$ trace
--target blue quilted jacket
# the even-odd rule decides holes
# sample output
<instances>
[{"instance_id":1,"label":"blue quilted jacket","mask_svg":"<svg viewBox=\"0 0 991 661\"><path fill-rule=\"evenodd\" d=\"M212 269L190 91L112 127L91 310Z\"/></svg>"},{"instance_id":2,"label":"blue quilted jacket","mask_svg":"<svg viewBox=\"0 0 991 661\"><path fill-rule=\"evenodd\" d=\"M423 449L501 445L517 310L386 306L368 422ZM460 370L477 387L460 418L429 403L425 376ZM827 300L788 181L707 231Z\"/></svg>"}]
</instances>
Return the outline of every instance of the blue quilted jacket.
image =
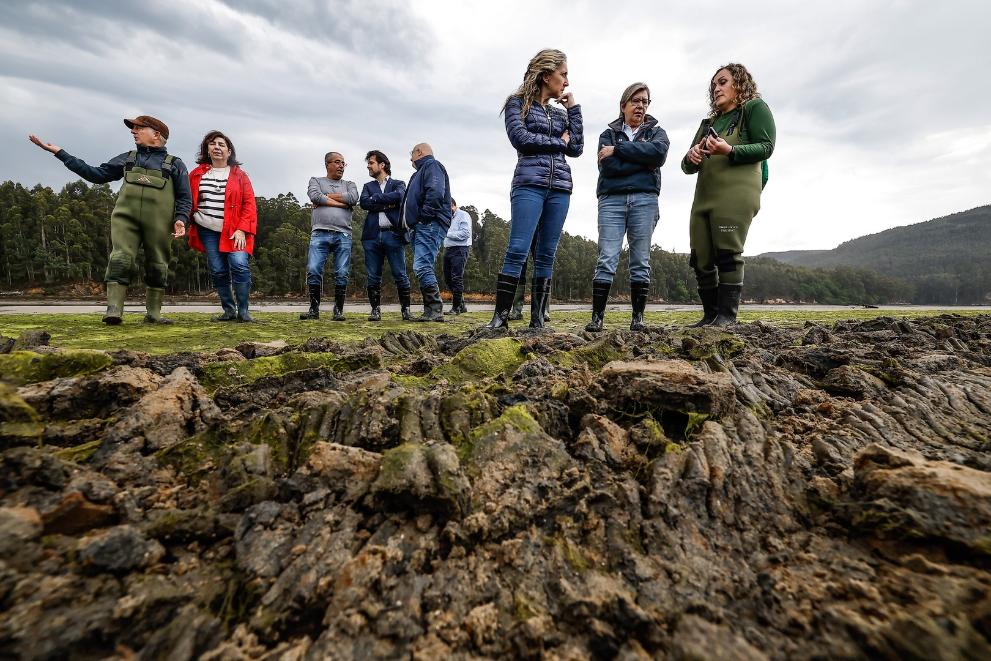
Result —
<instances>
[{"instance_id":1,"label":"blue quilted jacket","mask_svg":"<svg viewBox=\"0 0 991 661\"><path fill-rule=\"evenodd\" d=\"M512 189L521 186L537 186L571 193L573 186L571 170L564 156L579 157L583 150L583 126L580 106L576 105L569 109L542 106L537 103L532 105L525 119L521 119L522 97L513 97L505 107L505 121L506 131L511 144L517 150L518 160L512 182ZM566 129L571 138L567 144L560 138Z\"/></svg>"}]
</instances>

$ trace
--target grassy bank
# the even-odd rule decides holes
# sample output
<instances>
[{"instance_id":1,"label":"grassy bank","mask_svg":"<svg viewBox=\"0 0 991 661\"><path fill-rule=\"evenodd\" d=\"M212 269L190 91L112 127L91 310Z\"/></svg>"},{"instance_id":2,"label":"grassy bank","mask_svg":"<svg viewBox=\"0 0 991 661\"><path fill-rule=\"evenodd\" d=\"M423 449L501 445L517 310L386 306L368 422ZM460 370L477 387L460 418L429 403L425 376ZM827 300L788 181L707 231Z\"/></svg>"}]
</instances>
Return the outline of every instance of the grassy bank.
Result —
<instances>
[{"instance_id":1,"label":"grassy bank","mask_svg":"<svg viewBox=\"0 0 991 661\"><path fill-rule=\"evenodd\" d=\"M14 314L0 316L0 334L13 338L26 331L43 330L51 334L51 345L60 347L109 350L122 348L155 353L182 351L208 351L249 341L265 342L282 340L290 344L300 343L310 337L326 337L342 342L358 342L369 336L377 337L388 331L414 330L420 332L459 334L475 329L488 322L492 313L478 312L448 317L447 323L415 324L401 321L396 313L387 313L382 322L367 322L364 314L351 313L346 322L331 322L329 318L316 321L299 321L297 313L254 313L257 324L215 323L209 321L209 313L177 313L168 315L175 323L169 327L141 324L141 314L128 314L123 325L109 328L100 322L100 314ZM743 322L761 321L767 323L794 326L810 321L826 324L848 319L862 320L893 314L890 310L850 309L846 310L804 312L795 310L742 312L739 319ZM662 326L682 326L697 320L699 312L651 312L646 315L648 324ZM558 331L579 332L588 320L589 312L554 312L551 327ZM629 311L608 311L605 325L609 329L625 328L629 322ZM936 310L901 311L895 316L913 318L943 314ZM512 323L517 328L526 325L526 320Z\"/></svg>"}]
</instances>

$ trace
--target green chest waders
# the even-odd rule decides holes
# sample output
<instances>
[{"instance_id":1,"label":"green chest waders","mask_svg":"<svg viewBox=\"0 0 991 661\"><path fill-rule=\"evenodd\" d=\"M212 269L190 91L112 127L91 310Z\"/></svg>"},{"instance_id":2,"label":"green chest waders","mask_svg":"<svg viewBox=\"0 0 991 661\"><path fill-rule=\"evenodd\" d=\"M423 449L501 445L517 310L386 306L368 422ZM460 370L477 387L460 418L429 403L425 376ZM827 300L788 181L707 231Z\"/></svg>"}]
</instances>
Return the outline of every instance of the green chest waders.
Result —
<instances>
[{"instance_id":1,"label":"green chest waders","mask_svg":"<svg viewBox=\"0 0 991 661\"><path fill-rule=\"evenodd\" d=\"M136 152L131 151L125 166L124 180L111 216L111 237L112 249L108 262L105 278L108 285L108 309L104 321L111 324L120 323L127 286L131 280L139 247L143 247L145 254L145 277L147 289L147 321L161 322L160 310L167 278L175 213L175 197L173 181L169 176L174 158L171 154L164 159L161 171L135 166Z\"/></svg>"},{"instance_id":2,"label":"green chest waders","mask_svg":"<svg viewBox=\"0 0 991 661\"><path fill-rule=\"evenodd\" d=\"M733 164L727 155L712 155L704 160L699 169L690 221L691 261L700 289L712 289L720 283L739 285L743 282L744 263L742 255L747 234L752 220L759 210L762 185L761 163ZM722 138L732 146L742 143L740 127L732 124ZM710 126L708 122L703 124L700 134Z\"/></svg>"}]
</instances>

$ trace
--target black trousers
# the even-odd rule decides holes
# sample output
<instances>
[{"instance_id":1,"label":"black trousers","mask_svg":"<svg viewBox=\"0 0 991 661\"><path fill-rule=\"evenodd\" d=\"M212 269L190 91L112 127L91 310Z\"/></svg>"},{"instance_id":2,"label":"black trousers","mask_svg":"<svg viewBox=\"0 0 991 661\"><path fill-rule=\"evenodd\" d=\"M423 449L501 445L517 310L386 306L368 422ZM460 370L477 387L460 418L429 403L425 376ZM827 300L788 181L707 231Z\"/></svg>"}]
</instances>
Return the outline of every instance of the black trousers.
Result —
<instances>
[{"instance_id":1,"label":"black trousers","mask_svg":"<svg viewBox=\"0 0 991 661\"><path fill-rule=\"evenodd\" d=\"M452 292L464 292L464 271L468 259L470 248L469 246L451 246L444 248L443 263L443 273L446 286Z\"/></svg>"}]
</instances>

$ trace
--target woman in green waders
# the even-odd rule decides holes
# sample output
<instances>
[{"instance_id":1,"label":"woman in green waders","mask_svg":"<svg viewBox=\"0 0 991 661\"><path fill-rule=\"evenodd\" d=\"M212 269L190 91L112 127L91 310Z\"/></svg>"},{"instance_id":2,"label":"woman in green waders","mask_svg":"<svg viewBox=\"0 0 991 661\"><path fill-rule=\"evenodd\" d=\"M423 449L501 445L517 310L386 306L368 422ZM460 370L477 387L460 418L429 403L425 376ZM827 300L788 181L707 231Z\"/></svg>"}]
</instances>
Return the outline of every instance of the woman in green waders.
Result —
<instances>
[{"instance_id":1,"label":"woman in green waders","mask_svg":"<svg viewBox=\"0 0 991 661\"><path fill-rule=\"evenodd\" d=\"M684 173L698 175L690 220L691 266L695 273L705 316L692 326L727 326L735 323L743 286L744 274L743 250L750 223L759 210L761 192L767 180L767 160L773 152L776 136L775 124L770 109L760 96L752 76L743 65L731 63L719 68L711 80L709 88L710 115L703 120L682 163Z\"/></svg>"}]
</instances>

